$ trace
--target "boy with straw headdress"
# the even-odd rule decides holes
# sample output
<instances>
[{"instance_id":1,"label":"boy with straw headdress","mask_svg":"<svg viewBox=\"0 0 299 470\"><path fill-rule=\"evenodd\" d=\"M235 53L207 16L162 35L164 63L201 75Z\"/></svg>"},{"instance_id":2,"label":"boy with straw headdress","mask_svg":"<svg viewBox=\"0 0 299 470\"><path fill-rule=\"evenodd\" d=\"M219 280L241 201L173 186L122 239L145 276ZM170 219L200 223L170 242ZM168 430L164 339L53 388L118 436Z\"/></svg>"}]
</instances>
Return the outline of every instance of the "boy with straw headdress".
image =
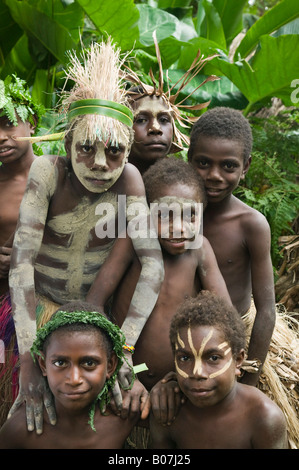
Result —
<instances>
[{"instance_id":1,"label":"boy with straw headdress","mask_svg":"<svg viewBox=\"0 0 299 470\"><path fill-rule=\"evenodd\" d=\"M83 65L75 56L71 56L71 64L67 77L75 82L71 92L64 95L63 106L68 115L69 125L65 137L66 157L50 156L37 159L31 167L26 191L20 209L20 214L13 247L9 280L13 315L15 323L20 357L20 388L19 395L10 414L25 400L27 407L28 429L42 433L43 401L48 411L51 423L55 424L55 414L45 382L39 370L32 360L30 350L36 334L36 329L46 322L58 305L74 299L85 299L98 271L109 253L116 238L134 218L134 204L138 203L145 210L136 218L147 227L148 213L143 182L137 168L125 162L131 147L133 115L126 105L125 93L119 81L120 64L118 52L109 41L100 45L93 44L83 58ZM156 238L150 237L145 228L144 236L134 237L133 244L142 266L141 274L128 313L128 320L122 328L130 349L135 343L142 328L156 301L163 276L163 266L160 247ZM131 382L131 370L122 368L119 376L122 386L129 386Z\"/></svg>"},{"instance_id":2,"label":"boy with straw headdress","mask_svg":"<svg viewBox=\"0 0 299 470\"><path fill-rule=\"evenodd\" d=\"M181 94L195 77L214 56L203 57L199 51L187 71L181 76L177 82L171 85L167 84L167 90L163 74L162 60L156 35L154 30L153 37L158 65L158 76L156 80L150 68L149 75L152 84L143 83L136 73L130 70L126 78L135 85L126 92L134 114L133 128L134 132L134 139L129 156L129 162L136 166L142 174L158 160L167 156L181 151L189 146L189 136L182 132L180 128L185 129L199 118L186 114L182 115L182 111L192 112L201 110L207 107L209 102L192 105L187 105L186 101L196 90L207 82L220 79L214 75L209 76L195 88L191 88L191 93L181 99Z\"/></svg>"}]
</instances>

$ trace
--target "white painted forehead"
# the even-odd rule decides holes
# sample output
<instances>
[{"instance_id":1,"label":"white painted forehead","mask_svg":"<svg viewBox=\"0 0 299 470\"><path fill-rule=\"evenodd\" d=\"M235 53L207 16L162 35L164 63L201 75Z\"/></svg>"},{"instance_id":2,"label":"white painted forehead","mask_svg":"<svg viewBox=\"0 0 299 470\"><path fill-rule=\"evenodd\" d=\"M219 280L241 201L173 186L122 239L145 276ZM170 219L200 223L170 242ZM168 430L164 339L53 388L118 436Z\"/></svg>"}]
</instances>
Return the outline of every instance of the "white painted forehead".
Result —
<instances>
[{"instance_id":1,"label":"white painted forehead","mask_svg":"<svg viewBox=\"0 0 299 470\"><path fill-rule=\"evenodd\" d=\"M97 141L101 142L105 145L111 144L116 145L116 144L121 145L125 147L129 144L128 139L127 137L126 139L123 132L116 132L114 139L102 140L100 135L98 136L93 135L89 137L88 132L87 132L85 127L83 126L78 125L74 128L73 135L73 143L78 142L82 143L88 142L92 144Z\"/></svg>"},{"instance_id":2,"label":"white painted forehead","mask_svg":"<svg viewBox=\"0 0 299 470\"><path fill-rule=\"evenodd\" d=\"M134 115L137 115L138 113L147 111L150 112L155 115L156 114L160 112L164 112L169 113L172 117L172 110L169 104L164 101L161 98L146 96L145 97L136 102L136 104L134 107Z\"/></svg>"},{"instance_id":3,"label":"white painted forehead","mask_svg":"<svg viewBox=\"0 0 299 470\"><path fill-rule=\"evenodd\" d=\"M102 142L105 144L117 145L121 144L125 147L131 145L131 130L125 125L119 121L105 116L89 114L78 120L74 123L73 132L73 140L75 140L83 143L87 141L93 143L97 140Z\"/></svg>"}]
</instances>

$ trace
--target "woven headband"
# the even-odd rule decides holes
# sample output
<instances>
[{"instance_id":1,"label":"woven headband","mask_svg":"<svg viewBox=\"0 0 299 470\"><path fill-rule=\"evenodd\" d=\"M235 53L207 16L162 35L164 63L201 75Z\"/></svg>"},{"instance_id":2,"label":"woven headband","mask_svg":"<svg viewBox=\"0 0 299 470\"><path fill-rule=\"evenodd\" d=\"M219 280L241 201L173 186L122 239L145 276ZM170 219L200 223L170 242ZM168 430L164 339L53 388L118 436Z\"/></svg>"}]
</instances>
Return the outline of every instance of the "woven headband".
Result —
<instances>
[{"instance_id":1,"label":"woven headband","mask_svg":"<svg viewBox=\"0 0 299 470\"><path fill-rule=\"evenodd\" d=\"M134 117L132 113L129 108L123 105L112 101L97 99L84 99L72 103L69 108L68 115L68 120L70 121L74 118L79 115L92 114L97 114L115 119L130 127L134 126L133 125L133 121Z\"/></svg>"}]
</instances>

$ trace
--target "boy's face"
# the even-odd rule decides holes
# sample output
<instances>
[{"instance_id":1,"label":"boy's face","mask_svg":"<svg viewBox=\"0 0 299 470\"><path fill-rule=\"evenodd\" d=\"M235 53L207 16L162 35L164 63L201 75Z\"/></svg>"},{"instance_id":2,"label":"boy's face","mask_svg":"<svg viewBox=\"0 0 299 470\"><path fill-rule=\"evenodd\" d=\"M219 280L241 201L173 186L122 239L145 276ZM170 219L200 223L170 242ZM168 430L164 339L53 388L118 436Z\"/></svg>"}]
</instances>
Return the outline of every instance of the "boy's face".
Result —
<instances>
[{"instance_id":1,"label":"boy's face","mask_svg":"<svg viewBox=\"0 0 299 470\"><path fill-rule=\"evenodd\" d=\"M75 174L80 183L89 191L93 193L101 193L108 190L119 178L124 168L128 151L128 145L120 142L117 147L109 144L105 145L102 141L97 140L94 142L86 142L83 136L82 131L79 126L74 131L70 150L72 166Z\"/></svg>"},{"instance_id":2,"label":"boy's face","mask_svg":"<svg viewBox=\"0 0 299 470\"><path fill-rule=\"evenodd\" d=\"M134 115L134 122L133 126L134 134L134 142L132 146L129 158L138 159L150 164L161 158L165 157L169 153L173 137L173 121L170 109L162 99L155 96L147 96L138 100L132 104Z\"/></svg>"},{"instance_id":3,"label":"boy's face","mask_svg":"<svg viewBox=\"0 0 299 470\"><path fill-rule=\"evenodd\" d=\"M172 186L168 186L164 185L159 188L159 196L155 199L151 205L153 218L156 228L160 244L163 251L171 255L178 255L183 253L191 247L191 243L194 242L195 236L199 234L201 228L202 206L198 190L193 186L188 186L184 184L177 184Z\"/></svg>"},{"instance_id":4,"label":"boy's face","mask_svg":"<svg viewBox=\"0 0 299 470\"><path fill-rule=\"evenodd\" d=\"M49 386L55 398L55 404L69 411L80 411L90 407L102 389L106 380L112 375L117 364L117 359L114 353L109 361L100 333L83 331L75 332L63 332L58 330L52 333L46 352L45 360L39 357L39 363L43 373L47 378Z\"/></svg>"},{"instance_id":5,"label":"boy's face","mask_svg":"<svg viewBox=\"0 0 299 470\"><path fill-rule=\"evenodd\" d=\"M189 160L204 181L207 195L208 203L216 203L223 200L235 190L239 183L240 179L244 178L250 166L250 159L244 166L243 157L243 150L242 146L239 142L228 139L220 138L216 138L209 136L199 136L196 146L191 157L189 155Z\"/></svg>"},{"instance_id":6,"label":"boy's face","mask_svg":"<svg viewBox=\"0 0 299 470\"><path fill-rule=\"evenodd\" d=\"M34 132L34 127L28 122L23 123L17 115L18 125L14 126L12 122L5 116L0 116L0 160L3 164L8 163L12 163L20 158L31 148L31 144L25 141L16 141L13 137L30 137Z\"/></svg>"},{"instance_id":7,"label":"boy's face","mask_svg":"<svg viewBox=\"0 0 299 470\"><path fill-rule=\"evenodd\" d=\"M235 360L232 355L231 348L225 339L223 333L215 327L207 326L198 326L196 327L184 327L178 331L175 354L175 363L178 382L182 391L194 406L202 408L215 405L228 396L233 389L236 381L236 375L240 375L239 369L242 363L244 356L244 351L242 350Z\"/></svg>"}]
</instances>

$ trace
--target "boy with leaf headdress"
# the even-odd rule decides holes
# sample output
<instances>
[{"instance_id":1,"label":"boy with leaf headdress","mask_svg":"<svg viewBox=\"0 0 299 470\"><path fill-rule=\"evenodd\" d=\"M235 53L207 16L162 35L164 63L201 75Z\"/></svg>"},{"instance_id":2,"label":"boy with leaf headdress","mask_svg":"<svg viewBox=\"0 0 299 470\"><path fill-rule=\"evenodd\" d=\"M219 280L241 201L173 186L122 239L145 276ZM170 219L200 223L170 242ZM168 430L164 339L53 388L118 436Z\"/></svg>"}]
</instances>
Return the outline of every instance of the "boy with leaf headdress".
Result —
<instances>
[{"instance_id":1,"label":"boy with leaf headdress","mask_svg":"<svg viewBox=\"0 0 299 470\"><path fill-rule=\"evenodd\" d=\"M5 80L0 80L0 295L6 293L8 286L7 280L10 260L11 244L6 244L13 233L17 222L19 207L26 185L29 169L35 157L31 142L19 142L14 139L18 136L32 136L36 130L37 125L43 111L42 107L34 102L23 80L14 75L7 76Z\"/></svg>"}]
</instances>

